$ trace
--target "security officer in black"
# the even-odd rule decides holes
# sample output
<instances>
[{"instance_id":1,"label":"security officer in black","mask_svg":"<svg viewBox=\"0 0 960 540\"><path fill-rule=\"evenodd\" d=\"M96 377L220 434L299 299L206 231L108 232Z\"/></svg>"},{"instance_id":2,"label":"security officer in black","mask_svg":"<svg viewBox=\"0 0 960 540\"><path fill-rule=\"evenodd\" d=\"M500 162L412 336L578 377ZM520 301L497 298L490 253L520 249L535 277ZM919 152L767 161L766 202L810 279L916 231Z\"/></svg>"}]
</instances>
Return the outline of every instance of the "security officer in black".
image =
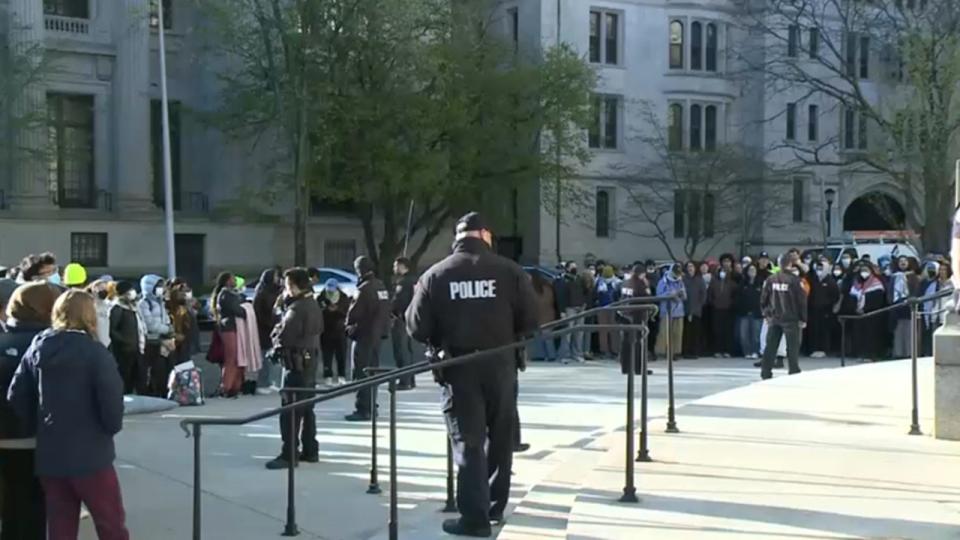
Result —
<instances>
[{"instance_id":1,"label":"security officer in black","mask_svg":"<svg viewBox=\"0 0 960 540\"><path fill-rule=\"evenodd\" d=\"M492 252L492 234L478 213L468 213L457 222L453 254L431 268L419 280L406 315L408 331L413 338L445 353L450 358L509 344L537 329L535 297L530 279L517 264ZM516 401L514 390L517 374L516 354L510 351L444 370L439 376L443 389L443 408L458 469L458 507L462 517L443 522L443 531L454 535L484 537L491 536L491 521L500 522L509 497Z\"/></svg>"},{"instance_id":2,"label":"security officer in black","mask_svg":"<svg viewBox=\"0 0 960 540\"><path fill-rule=\"evenodd\" d=\"M633 267L630 277L621 284L621 300L651 296L650 288L644 266L638 264ZM625 333L619 355L623 375L628 373L635 334L630 331ZM647 324L650 312L638 310L620 312L619 321L634 325L642 325ZM635 374L641 374L642 365L638 357L635 361Z\"/></svg>"},{"instance_id":3,"label":"security officer in black","mask_svg":"<svg viewBox=\"0 0 960 540\"><path fill-rule=\"evenodd\" d=\"M382 281L376 277L374 264L370 258L363 256L356 258L354 266L359 279L358 293L347 314L346 327L347 336L355 342L353 380L366 378L365 368L379 366L379 358L382 342L389 332L391 304L388 291ZM358 391L354 412L344 418L348 421L368 421L376 412L371 407L372 390L368 388Z\"/></svg>"}]
</instances>

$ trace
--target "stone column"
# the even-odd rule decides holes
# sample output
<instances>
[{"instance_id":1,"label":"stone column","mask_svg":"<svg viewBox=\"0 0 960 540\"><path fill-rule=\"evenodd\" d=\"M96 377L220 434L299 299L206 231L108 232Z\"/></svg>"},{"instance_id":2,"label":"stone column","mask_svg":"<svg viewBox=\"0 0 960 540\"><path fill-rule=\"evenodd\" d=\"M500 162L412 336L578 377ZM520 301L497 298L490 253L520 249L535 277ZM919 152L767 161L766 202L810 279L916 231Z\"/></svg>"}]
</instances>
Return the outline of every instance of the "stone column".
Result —
<instances>
[{"instance_id":1,"label":"stone column","mask_svg":"<svg viewBox=\"0 0 960 540\"><path fill-rule=\"evenodd\" d=\"M115 187L114 198L121 211L144 211L155 210L152 200L153 193L150 178L150 141L149 58L149 0L117 0L118 6L114 14L114 42L116 46L116 63L113 75L112 91L113 117L113 141L115 161Z\"/></svg>"},{"instance_id":2,"label":"stone column","mask_svg":"<svg viewBox=\"0 0 960 540\"><path fill-rule=\"evenodd\" d=\"M14 115L20 119L21 128L17 131L14 142L13 169L14 179L10 196L11 206L16 209L38 210L53 207L48 187L47 165L41 154L47 147L47 132L43 123L46 116L46 105L45 90L42 83L35 83L23 87L14 104ZM44 53L44 19L42 2L31 0L11 0L10 42L13 54L28 60L31 66L28 70L38 70ZM31 79L36 75L30 74Z\"/></svg>"},{"instance_id":3,"label":"stone column","mask_svg":"<svg viewBox=\"0 0 960 540\"><path fill-rule=\"evenodd\" d=\"M935 378L934 384L935 402L935 437L939 439L954 440L960 441L960 316L952 312L947 314L946 323L935 333L934 340Z\"/></svg>"}]
</instances>

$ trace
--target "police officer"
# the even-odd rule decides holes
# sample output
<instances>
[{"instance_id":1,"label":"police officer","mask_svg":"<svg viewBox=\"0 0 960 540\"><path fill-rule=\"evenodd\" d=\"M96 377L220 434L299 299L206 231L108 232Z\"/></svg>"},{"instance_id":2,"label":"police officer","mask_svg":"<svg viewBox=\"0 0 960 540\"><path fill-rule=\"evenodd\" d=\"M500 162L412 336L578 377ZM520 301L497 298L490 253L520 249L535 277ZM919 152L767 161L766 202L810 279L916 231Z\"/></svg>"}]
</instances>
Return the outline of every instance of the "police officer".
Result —
<instances>
[{"instance_id":1,"label":"police officer","mask_svg":"<svg viewBox=\"0 0 960 540\"><path fill-rule=\"evenodd\" d=\"M379 356L382 342L389 329L391 307L389 294L383 282L376 277L374 264L370 258L363 256L356 258L354 268L359 277L358 294L347 313L346 328L347 336L355 342L353 380L366 378L365 368L379 366ZM367 388L358 391L354 412L344 417L348 421L369 421L375 412L371 410L372 389Z\"/></svg>"},{"instance_id":2,"label":"police officer","mask_svg":"<svg viewBox=\"0 0 960 540\"><path fill-rule=\"evenodd\" d=\"M799 261L792 254L785 254L780 257L780 266L782 271L772 275L764 284L761 296L761 306L768 328L760 375L764 379L772 378L772 370L778 346L782 336L786 337L789 374L800 373L799 356L801 330L806 326L807 316L807 298L801 284L797 265Z\"/></svg>"},{"instance_id":3,"label":"police officer","mask_svg":"<svg viewBox=\"0 0 960 540\"><path fill-rule=\"evenodd\" d=\"M393 322L391 332L391 339L395 363L397 368L402 368L411 364L412 350L411 339L406 330L405 313L412 299L416 279L412 273L412 262L405 257L398 257L394 263L395 286L392 302L392 314ZM413 375L399 380L398 390L409 390L415 387L415 380Z\"/></svg>"},{"instance_id":4,"label":"police officer","mask_svg":"<svg viewBox=\"0 0 960 540\"><path fill-rule=\"evenodd\" d=\"M651 293L645 270L645 266L637 264L633 268L630 277L624 281L621 287L621 299L648 297ZM632 351L632 344L635 338L633 331L626 333L619 355L623 374L627 374L629 369L630 355ZM649 317L649 312L637 310L623 312L621 320L633 325L641 325L646 324ZM638 358L635 364L635 374L641 374L641 363Z\"/></svg>"},{"instance_id":5,"label":"police officer","mask_svg":"<svg viewBox=\"0 0 960 540\"><path fill-rule=\"evenodd\" d=\"M533 332L537 326L535 297L530 279L516 263L492 253L492 234L479 213L468 213L457 222L453 254L430 269L420 278L406 316L409 334L415 339L455 357L510 344L520 336ZM490 522L500 522L509 497L516 401L514 390L517 366L515 353L511 351L444 370L439 376L443 389L443 408L458 468L458 507L462 517L443 522L443 531L453 535L487 537L491 534Z\"/></svg>"}]
</instances>

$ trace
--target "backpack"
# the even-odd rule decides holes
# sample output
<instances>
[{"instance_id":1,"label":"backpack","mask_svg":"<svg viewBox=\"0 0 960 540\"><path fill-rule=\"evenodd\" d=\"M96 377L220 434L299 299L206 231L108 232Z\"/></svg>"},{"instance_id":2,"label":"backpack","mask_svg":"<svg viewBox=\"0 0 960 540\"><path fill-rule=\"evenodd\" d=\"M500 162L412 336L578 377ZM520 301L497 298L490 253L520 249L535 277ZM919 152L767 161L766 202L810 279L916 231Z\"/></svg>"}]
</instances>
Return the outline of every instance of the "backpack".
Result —
<instances>
[{"instance_id":1,"label":"backpack","mask_svg":"<svg viewBox=\"0 0 960 540\"><path fill-rule=\"evenodd\" d=\"M182 406L198 406L204 404L200 369L196 368L191 360L174 367L170 374L168 381L168 394L167 399L175 402Z\"/></svg>"}]
</instances>

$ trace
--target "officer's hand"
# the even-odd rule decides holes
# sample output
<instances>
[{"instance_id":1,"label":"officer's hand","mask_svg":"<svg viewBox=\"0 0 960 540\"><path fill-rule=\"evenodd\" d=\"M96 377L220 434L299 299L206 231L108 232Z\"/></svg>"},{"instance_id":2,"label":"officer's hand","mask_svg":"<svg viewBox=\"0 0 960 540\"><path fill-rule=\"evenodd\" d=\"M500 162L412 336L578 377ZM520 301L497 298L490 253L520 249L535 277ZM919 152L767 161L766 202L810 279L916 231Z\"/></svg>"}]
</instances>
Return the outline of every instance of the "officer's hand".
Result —
<instances>
[{"instance_id":1,"label":"officer's hand","mask_svg":"<svg viewBox=\"0 0 960 540\"><path fill-rule=\"evenodd\" d=\"M807 325L807 323L805 322L800 322L799 325L800 329L805 329Z\"/></svg>"}]
</instances>

